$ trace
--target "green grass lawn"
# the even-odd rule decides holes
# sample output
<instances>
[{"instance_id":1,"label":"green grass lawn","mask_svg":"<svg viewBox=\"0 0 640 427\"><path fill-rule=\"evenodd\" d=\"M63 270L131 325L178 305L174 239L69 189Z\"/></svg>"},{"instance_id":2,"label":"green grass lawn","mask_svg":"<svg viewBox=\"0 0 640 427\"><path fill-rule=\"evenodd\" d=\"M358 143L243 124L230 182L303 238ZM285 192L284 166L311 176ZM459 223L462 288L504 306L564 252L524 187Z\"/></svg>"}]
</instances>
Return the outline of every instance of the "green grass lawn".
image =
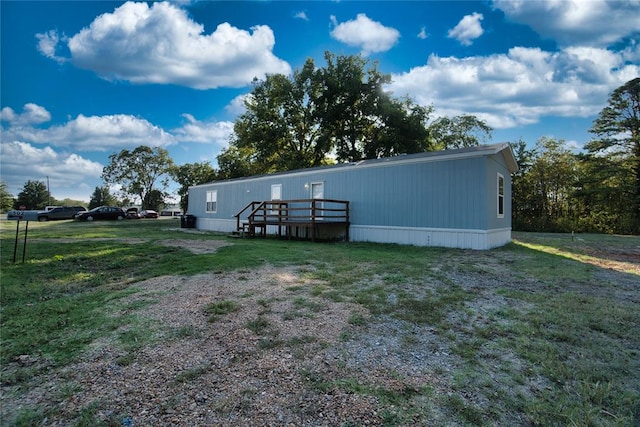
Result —
<instances>
[{"instance_id":1,"label":"green grass lawn","mask_svg":"<svg viewBox=\"0 0 640 427\"><path fill-rule=\"evenodd\" d=\"M82 223L70 221L30 223L24 264L22 260L22 234L17 250L18 263L13 263L16 221L0 221L0 271L2 399L20 399L42 375L80 360L93 341L115 334L124 325L131 325L126 334L119 332L119 343L124 349L149 344L142 335L136 336L136 306L127 306L126 297L136 292L135 282L164 275L194 275L202 272L247 270L265 265L296 266L320 284L291 296L295 316L319 310L317 298L361 304L372 316L368 320L356 315L349 322L362 327L389 317L418 327L429 326L460 362L448 376L451 393L439 396L431 389L413 389L392 393L345 379L314 378L308 386L317 389L336 387L379 398L386 425L411 425L416 419L428 425L434 423L433 408L446 415L447 423L458 425L494 425L506 420L519 420L522 425L640 426L640 238L620 236L514 233L514 243L489 251L476 251L359 243L325 244L267 239L231 239L214 233L185 233L176 219L155 220ZM197 254L162 243L172 239L219 239L231 243L212 254ZM13 418L8 425L37 425L53 408L32 408ZM236 307L232 303L208 308L212 323L221 315L232 316ZM408 336L403 341L408 348L420 346L420 338ZM479 303L492 298L508 302L498 307L487 303L478 311ZM84 425L77 419L69 424Z\"/></svg>"}]
</instances>

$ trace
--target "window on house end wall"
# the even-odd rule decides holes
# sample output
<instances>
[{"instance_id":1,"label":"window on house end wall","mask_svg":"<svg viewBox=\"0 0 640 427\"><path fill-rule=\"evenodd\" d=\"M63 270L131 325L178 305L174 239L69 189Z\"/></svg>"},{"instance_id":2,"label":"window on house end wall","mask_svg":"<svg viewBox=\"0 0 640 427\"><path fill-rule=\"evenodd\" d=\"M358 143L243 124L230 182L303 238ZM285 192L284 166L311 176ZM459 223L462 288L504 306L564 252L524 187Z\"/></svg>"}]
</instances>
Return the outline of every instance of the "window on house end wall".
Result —
<instances>
[{"instance_id":1,"label":"window on house end wall","mask_svg":"<svg viewBox=\"0 0 640 427\"><path fill-rule=\"evenodd\" d=\"M497 215L500 219L504 217L504 176L498 173L497 178Z\"/></svg>"},{"instance_id":2,"label":"window on house end wall","mask_svg":"<svg viewBox=\"0 0 640 427\"><path fill-rule=\"evenodd\" d=\"M206 212L216 213L217 211L217 190L212 190L214 191L207 191L206 196Z\"/></svg>"}]
</instances>

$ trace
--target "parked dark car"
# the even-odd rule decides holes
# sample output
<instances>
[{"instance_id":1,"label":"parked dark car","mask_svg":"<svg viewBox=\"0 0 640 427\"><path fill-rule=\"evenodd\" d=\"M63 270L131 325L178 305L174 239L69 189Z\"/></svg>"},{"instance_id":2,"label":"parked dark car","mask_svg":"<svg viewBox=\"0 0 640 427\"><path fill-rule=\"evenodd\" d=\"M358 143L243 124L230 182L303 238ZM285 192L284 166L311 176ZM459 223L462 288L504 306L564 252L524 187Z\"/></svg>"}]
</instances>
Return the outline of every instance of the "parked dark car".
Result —
<instances>
[{"instance_id":1,"label":"parked dark car","mask_svg":"<svg viewBox=\"0 0 640 427\"><path fill-rule=\"evenodd\" d=\"M139 213L139 217L142 218L158 218L159 216L157 212L153 210L144 210Z\"/></svg>"},{"instance_id":2,"label":"parked dark car","mask_svg":"<svg viewBox=\"0 0 640 427\"><path fill-rule=\"evenodd\" d=\"M90 221L97 220L123 220L126 216L126 212L122 208L116 207L105 206L101 206L90 210L91 211L82 212L76 215L75 219L82 220Z\"/></svg>"},{"instance_id":3,"label":"parked dark car","mask_svg":"<svg viewBox=\"0 0 640 427\"><path fill-rule=\"evenodd\" d=\"M66 206L64 207L56 207L47 211L43 211L38 213L38 220L42 222L52 220L59 220L72 219L79 213L87 210L81 206Z\"/></svg>"}]
</instances>

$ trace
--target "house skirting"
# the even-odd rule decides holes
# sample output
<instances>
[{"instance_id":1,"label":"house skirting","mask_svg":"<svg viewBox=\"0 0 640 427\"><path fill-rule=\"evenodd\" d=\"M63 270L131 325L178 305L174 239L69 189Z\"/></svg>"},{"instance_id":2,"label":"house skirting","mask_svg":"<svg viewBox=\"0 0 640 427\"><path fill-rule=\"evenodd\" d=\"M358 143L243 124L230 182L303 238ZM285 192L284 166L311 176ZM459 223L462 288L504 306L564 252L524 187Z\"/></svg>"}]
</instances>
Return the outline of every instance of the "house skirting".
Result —
<instances>
[{"instance_id":1,"label":"house skirting","mask_svg":"<svg viewBox=\"0 0 640 427\"><path fill-rule=\"evenodd\" d=\"M429 246L484 250L505 245L511 241L511 229L481 230L459 229L447 229L412 227L378 226L365 226L352 224L350 228L350 241L367 241L381 243L391 243L421 246Z\"/></svg>"},{"instance_id":2,"label":"house skirting","mask_svg":"<svg viewBox=\"0 0 640 427\"><path fill-rule=\"evenodd\" d=\"M445 247L484 250L505 245L511 241L511 228L488 230L450 229L386 226L372 226L351 224L349 231L351 241L404 244L408 245ZM230 233L236 230L236 219L229 219L197 218L197 229ZM277 227L267 227L267 234L276 234Z\"/></svg>"},{"instance_id":3,"label":"house skirting","mask_svg":"<svg viewBox=\"0 0 640 427\"><path fill-rule=\"evenodd\" d=\"M230 233L236 231L237 224L236 219L223 219L201 218L196 218L196 228L202 230L222 232L226 232Z\"/></svg>"}]
</instances>

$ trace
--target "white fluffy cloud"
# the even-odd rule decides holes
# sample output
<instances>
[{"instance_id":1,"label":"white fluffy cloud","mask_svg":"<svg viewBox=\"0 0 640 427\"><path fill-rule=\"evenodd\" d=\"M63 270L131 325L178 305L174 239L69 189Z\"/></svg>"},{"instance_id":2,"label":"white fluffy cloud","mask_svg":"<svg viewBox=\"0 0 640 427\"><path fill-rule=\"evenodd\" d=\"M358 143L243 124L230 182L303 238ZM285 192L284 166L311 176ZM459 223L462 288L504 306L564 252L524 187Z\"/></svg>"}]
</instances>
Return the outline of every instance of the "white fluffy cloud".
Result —
<instances>
[{"instance_id":1,"label":"white fluffy cloud","mask_svg":"<svg viewBox=\"0 0 640 427\"><path fill-rule=\"evenodd\" d=\"M172 131L178 141L183 142L212 143L220 147L227 147L230 135L233 133L233 122L225 121L218 122L214 121L201 122L197 120L190 114L185 113L182 116L188 121L181 127Z\"/></svg>"},{"instance_id":2,"label":"white fluffy cloud","mask_svg":"<svg viewBox=\"0 0 640 427\"><path fill-rule=\"evenodd\" d=\"M386 27L380 23L372 20L362 13L357 15L356 19L338 23L336 17L332 15L331 20L334 27L330 34L335 39L350 46L358 47L362 50L362 54L366 56L372 53L386 51L392 48L397 42L400 36L399 31L390 27Z\"/></svg>"},{"instance_id":3,"label":"white fluffy cloud","mask_svg":"<svg viewBox=\"0 0 640 427\"><path fill-rule=\"evenodd\" d=\"M464 16L460 22L452 29L448 33L448 38L454 38L464 45L467 46L471 45L473 41L482 35L484 31L480 21L483 20L483 15L479 13L473 13L473 14Z\"/></svg>"},{"instance_id":4,"label":"white fluffy cloud","mask_svg":"<svg viewBox=\"0 0 640 427\"><path fill-rule=\"evenodd\" d=\"M79 116L60 125L47 126L42 124L51 120L51 116L47 110L35 104L25 104L22 113L16 113L11 107L4 107L0 112L3 123L0 143L1 157L1 179L15 195L20 191L27 179L43 180L49 177L56 198L86 199L96 186L102 185L100 179L103 165L75 153L107 152L136 147L141 145L165 147L177 143L193 143L210 144L217 150L227 146L229 137L233 131L233 123L228 121L199 121L190 114L183 114L184 126L167 131L141 118L129 115Z\"/></svg>"},{"instance_id":5,"label":"white fluffy cloud","mask_svg":"<svg viewBox=\"0 0 640 427\"><path fill-rule=\"evenodd\" d=\"M493 4L495 8L502 10L508 18L516 22L528 25L542 36L556 40L561 46L578 45L586 45L598 47L605 47L640 30L640 0L538 0L534 1L494 0Z\"/></svg>"},{"instance_id":6,"label":"white fluffy cloud","mask_svg":"<svg viewBox=\"0 0 640 427\"><path fill-rule=\"evenodd\" d=\"M14 120L8 128L3 130L2 141L27 141L31 143L48 144L59 147L68 147L84 151L106 151L142 145L157 146L166 146L175 143L175 138L171 134L143 119L129 115L84 116L82 114L64 124L43 128L31 126L17 126L18 122ZM2 111L3 117L11 115L4 112L12 109L5 107ZM30 122L34 124L38 122Z\"/></svg>"},{"instance_id":7,"label":"white fluffy cloud","mask_svg":"<svg viewBox=\"0 0 640 427\"><path fill-rule=\"evenodd\" d=\"M65 147L85 152L101 152L143 145L165 147L180 142L210 143L222 147L227 146L229 137L233 131L233 121L199 121L193 115L186 113L181 116L186 120L183 126L167 131L142 118L124 114L97 116L85 116L81 114L63 124L44 127L38 125L51 120L51 116L47 110L35 104L25 104L22 114L17 114L9 107L4 107L0 112L0 118L9 125L2 128L2 142L23 141L35 144L47 144L57 147ZM235 106L229 106L237 109L246 95L242 95L236 98Z\"/></svg>"},{"instance_id":8,"label":"white fluffy cloud","mask_svg":"<svg viewBox=\"0 0 640 427\"><path fill-rule=\"evenodd\" d=\"M80 200L86 199L96 186L100 185L99 180L103 168L101 164L84 158L76 154L61 153L56 151L51 147L39 148L24 142L15 141L2 144L2 158L1 162L2 180L15 197L21 191L27 179L44 182L49 177L50 188L57 198L70 198Z\"/></svg>"},{"instance_id":9,"label":"white fluffy cloud","mask_svg":"<svg viewBox=\"0 0 640 427\"><path fill-rule=\"evenodd\" d=\"M46 57L54 60L60 63L64 62L66 60L56 54L56 49L61 39L57 32L54 30L50 30L49 32L36 34L36 38L38 39L38 43L37 48L40 53Z\"/></svg>"},{"instance_id":10,"label":"white fluffy cloud","mask_svg":"<svg viewBox=\"0 0 640 427\"><path fill-rule=\"evenodd\" d=\"M39 49L42 54L53 59L60 60L55 55L57 42L65 42L70 52L72 63L81 68L92 70L102 78L109 80L123 80L139 84L174 84L200 89L208 89L220 87L239 87L249 84L254 77L263 78L268 73L291 73L290 65L273 54L275 39L273 32L268 26L260 25L251 28L251 32L234 27L227 23L221 23L212 34L204 34L204 27L188 17L185 11L168 2L147 4L143 3L128 2L115 9L113 13L106 13L96 18L90 25L71 37L61 40L54 31L39 35Z\"/></svg>"},{"instance_id":11,"label":"white fluffy cloud","mask_svg":"<svg viewBox=\"0 0 640 427\"><path fill-rule=\"evenodd\" d=\"M22 113L16 113L11 107L5 107L0 110L0 120L8 122L13 126L17 126L39 124L47 122L51 120L51 115L45 108L33 103L28 103L24 105Z\"/></svg>"},{"instance_id":12,"label":"white fluffy cloud","mask_svg":"<svg viewBox=\"0 0 640 427\"><path fill-rule=\"evenodd\" d=\"M250 93L247 93L236 96L225 108L228 113L233 115L238 116L246 112L245 101L251 95Z\"/></svg>"},{"instance_id":13,"label":"white fluffy cloud","mask_svg":"<svg viewBox=\"0 0 640 427\"><path fill-rule=\"evenodd\" d=\"M586 117L597 114L606 102L609 93L632 78L640 74L640 65L625 65L622 55L598 48L570 48L557 52L545 52L538 48L513 47L507 54L498 54L485 57L471 57L463 58L430 56L426 65L414 68L407 72L392 76L393 83L388 87L398 97L409 93L417 103L424 105L434 105L438 113L448 115L473 114L487 121L490 126L497 128L505 128L534 123L544 116Z\"/></svg>"}]
</instances>

